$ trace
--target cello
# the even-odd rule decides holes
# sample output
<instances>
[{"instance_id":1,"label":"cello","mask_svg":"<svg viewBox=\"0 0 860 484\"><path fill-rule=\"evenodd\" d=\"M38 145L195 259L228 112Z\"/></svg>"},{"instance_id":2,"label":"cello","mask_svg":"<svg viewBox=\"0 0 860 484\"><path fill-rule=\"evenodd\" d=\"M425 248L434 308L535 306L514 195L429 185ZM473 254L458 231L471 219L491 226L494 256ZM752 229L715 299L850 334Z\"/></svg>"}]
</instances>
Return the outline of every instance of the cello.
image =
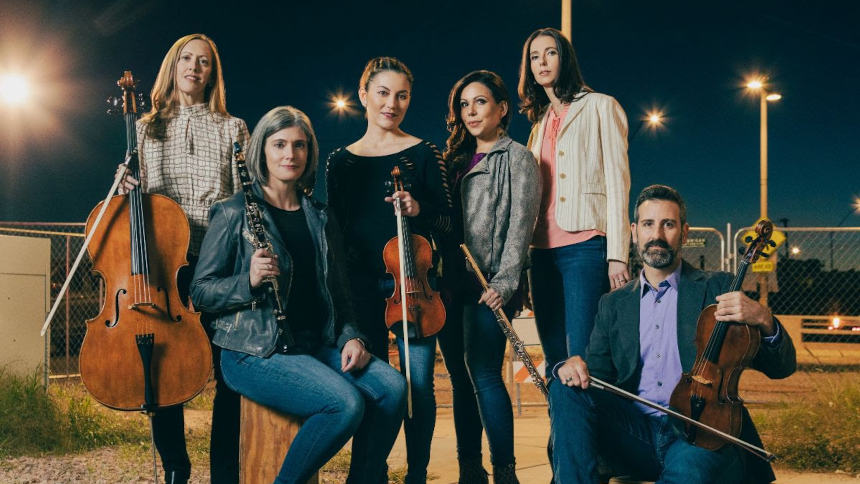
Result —
<instances>
[{"instance_id":1,"label":"cello","mask_svg":"<svg viewBox=\"0 0 860 484\"><path fill-rule=\"evenodd\" d=\"M189 264L186 258L190 237L189 224L183 210L176 202L162 195L143 194L139 185L125 195L116 195L96 206L89 215L86 226L89 243L87 247L95 271L104 280L105 301L99 314L86 322L86 333L81 347L79 364L82 382L95 400L113 409L130 411L142 410L150 414L156 409L185 403L202 391L213 372L210 343L200 322L200 314L187 308L180 297L177 282L178 269ZM127 142L125 166L135 178L139 177L139 169L135 123L138 108L134 92L135 82L130 71L126 71L117 83L123 92L122 100Z\"/></svg>"}]
</instances>

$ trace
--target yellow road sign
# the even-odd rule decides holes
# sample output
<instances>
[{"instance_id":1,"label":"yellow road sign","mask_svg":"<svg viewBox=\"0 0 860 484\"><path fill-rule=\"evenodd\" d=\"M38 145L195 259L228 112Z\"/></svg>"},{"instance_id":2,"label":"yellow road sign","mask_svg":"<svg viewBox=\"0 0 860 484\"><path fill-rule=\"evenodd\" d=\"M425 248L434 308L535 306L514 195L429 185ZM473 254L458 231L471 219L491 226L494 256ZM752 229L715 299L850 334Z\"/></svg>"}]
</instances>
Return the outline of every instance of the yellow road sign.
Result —
<instances>
[{"instance_id":1,"label":"yellow road sign","mask_svg":"<svg viewBox=\"0 0 860 484\"><path fill-rule=\"evenodd\" d=\"M752 271L755 273L764 273L773 272L775 265L772 261L759 261L752 264Z\"/></svg>"}]
</instances>

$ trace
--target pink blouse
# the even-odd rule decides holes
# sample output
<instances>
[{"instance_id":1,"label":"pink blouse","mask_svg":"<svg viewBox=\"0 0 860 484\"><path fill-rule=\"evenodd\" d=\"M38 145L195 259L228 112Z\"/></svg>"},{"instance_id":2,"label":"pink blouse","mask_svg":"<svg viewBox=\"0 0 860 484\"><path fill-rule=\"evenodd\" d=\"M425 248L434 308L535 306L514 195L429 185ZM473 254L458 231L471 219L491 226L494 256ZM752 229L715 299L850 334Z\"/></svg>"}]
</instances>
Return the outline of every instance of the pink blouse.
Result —
<instances>
[{"instance_id":1,"label":"pink blouse","mask_svg":"<svg viewBox=\"0 0 860 484\"><path fill-rule=\"evenodd\" d=\"M566 246L582 242L597 236L605 236L605 233L598 230L586 230L575 232L568 232L559 227L555 218L556 196L556 164L557 140L561 124L568 112L569 104L565 104L562 113L558 114L550 107L541 147L540 166L541 181L544 188L542 194L540 211L532 242L533 248L548 249Z\"/></svg>"}]
</instances>

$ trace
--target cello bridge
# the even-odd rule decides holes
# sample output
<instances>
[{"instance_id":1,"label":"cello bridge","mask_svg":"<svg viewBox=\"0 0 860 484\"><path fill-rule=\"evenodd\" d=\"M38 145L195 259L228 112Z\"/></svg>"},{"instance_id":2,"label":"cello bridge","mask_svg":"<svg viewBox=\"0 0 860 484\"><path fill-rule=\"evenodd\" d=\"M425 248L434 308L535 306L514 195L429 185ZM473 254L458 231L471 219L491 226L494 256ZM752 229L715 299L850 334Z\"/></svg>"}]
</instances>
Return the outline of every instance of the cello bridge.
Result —
<instances>
[{"instance_id":1,"label":"cello bridge","mask_svg":"<svg viewBox=\"0 0 860 484\"><path fill-rule=\"evenodd\" d=\"M141 307L150 307L156 310L160 310L160 309L155 303L151 302L141 302L139 303L135 303L128 306L129 311L130 310L137 310Z\"/></svg>"},{"instance_id":2,"label":"cello bridge","mask_svg":"<svg viewBox=\"0 0 860 484\"><path fill-rule=\"evenodd\" d=\"M713 381L706 378L700 375L695 375L691 377L691 378L695 381L703 385L710 386L712 385Z\"/></svg>"}]
</instances>

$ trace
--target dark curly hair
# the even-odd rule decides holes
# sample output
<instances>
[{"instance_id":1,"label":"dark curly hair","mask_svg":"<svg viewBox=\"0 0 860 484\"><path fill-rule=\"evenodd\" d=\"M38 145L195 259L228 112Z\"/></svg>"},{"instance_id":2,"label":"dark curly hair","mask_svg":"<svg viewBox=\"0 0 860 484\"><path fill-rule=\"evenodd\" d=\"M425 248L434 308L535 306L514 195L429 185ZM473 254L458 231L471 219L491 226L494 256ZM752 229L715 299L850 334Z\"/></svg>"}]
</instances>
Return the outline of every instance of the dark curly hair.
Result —
<instances>
[{"instance_id":1,"label":"dark curly hair","mask_svg":"<svg viewBox=\"0 0 860 484\"><path fill-rule=\"evenodd\" d=\"M469 157L474 153L477 144L475 137L469 133L461 117L460 97L465 87L474 82L479 82L489 89L495 102L500 103L505 102L508 106L508 110L501 120L500 127L506 131L510 123L511 117L511 101L506 87L501 77L496 73L486 70L478 70L469 73L456 82L449 95L448 102L449 111L446 118L447 128L450 134L446 142L446 146L443 156L448 166L448 173L455 173L468 163Z\"/></svg>"},{"instance_id":2,"label":"dark curly hair","mask_svg":"<svg viewBox=\"0 0 860 484\"><path fill-rule=\"evenodd\" d=\"M553 28L543 28L535 31L526 39L523 48L518 88L518 94L521 101L520 106L520 112L525 114L532 123L537 122L546 111L550 101L543 87L538 84L531 69L530 48L533 41L539 36L544 35L554 39L559 53L560 72L553 86L554 93L564 103L571 103L581 90L591 91L583 79L574 49L570 41L559 31Z\"/></svg>"}]
</instances>

